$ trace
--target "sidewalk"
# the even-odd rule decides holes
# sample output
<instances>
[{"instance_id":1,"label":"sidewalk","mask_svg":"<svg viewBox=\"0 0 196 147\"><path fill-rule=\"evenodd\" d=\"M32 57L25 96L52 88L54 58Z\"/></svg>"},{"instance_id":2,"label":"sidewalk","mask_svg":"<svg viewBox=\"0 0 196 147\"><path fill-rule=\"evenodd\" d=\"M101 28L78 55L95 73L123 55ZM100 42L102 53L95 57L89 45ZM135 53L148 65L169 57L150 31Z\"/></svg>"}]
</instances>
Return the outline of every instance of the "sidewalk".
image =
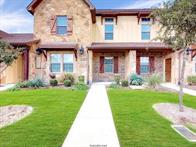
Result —
<instances>
[{"instance_id":1,"label":"sidewalk","mask_svg":"<svg viewBox=\"0 0 196 147\"><path fill-rule=\"evenodd\" d=\"M14 87L15 84L8 84L4 85L0 85L0 91L5 91L9 89L10 88Z\"/></svg>"},{"instance_id":2,"label":"sidewalk","mask_svg":"<svg viewBox=\"0 0 196 147\"><path fill-rule=\"evenodd\" d=\"M176 85L171 83L163 83L160 85L166 88L169 88L174 90L179 91L179 86ZM185 88L183 88L184 93L194 96L196 96L196 91L194 90L189 89Z\"/></svg>"},{"instance_id":3,"label":"sidewalk","mask_svg":"<svg viewBox=\"0 0 196 147\"><path fill-rule=\"evenodd\" d=\"M92 85L90 90L77 116L66 138L62 147L120 147L112 115L105 86L102 84L97 83Z\"/></svg>"}]
</instances>

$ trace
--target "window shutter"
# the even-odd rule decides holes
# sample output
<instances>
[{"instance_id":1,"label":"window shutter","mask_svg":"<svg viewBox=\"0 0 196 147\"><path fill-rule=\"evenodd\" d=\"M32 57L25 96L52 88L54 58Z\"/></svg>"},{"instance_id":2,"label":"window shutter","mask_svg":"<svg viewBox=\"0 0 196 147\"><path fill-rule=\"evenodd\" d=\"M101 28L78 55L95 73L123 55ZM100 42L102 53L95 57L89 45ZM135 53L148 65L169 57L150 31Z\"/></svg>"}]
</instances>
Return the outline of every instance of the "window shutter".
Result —
<instances>
[{"instance_id":1,"label":"window shutter","mask_svg":"<svg viewBox=\"0 0 196 147\"><path fill-rule=\"evenodd\" d=\"M56 16L52 16L51 19L51 34L56 34Z\"/></svg>"},{"instance_id":2,"label":"window shutter","mask_svg":"<svg viewBox=\"0 0 196 147\"><path fill-rule=\"evenodd\" d=\"M150 62L149 60L150 64L150 73L153 73L155 69L155 58L153 57L151 57L149 58Z\"/></svg>"},{"instance_id":3,"label":"window shutter","mask_svg":"<svg viewBox=\"0 0 196 147\"><path fill-rule=\"evenodd\" d=\"M137 74L140 74L140 56L137 56L136 61L136 70Z\"/></svg>"},{"instance_id":4,"label":"window shutter","mask_svg":"<svg viewBox=\"0 0 196 147\"><path fill-rule=\"evenodd\" d=\"M68 20L67 33L68 35L72 35L73 31L73 17L72 16L68 16Z\"/></svg>"},{"instance_id":5,"label":"window shutter","mask_svg":"<svg viewBox=\"0 0 196 147\"><path fill-rule=\"evenodd\" d=\"M118 57L114 57L114 73L118 73L119 72L118 69Z\"/></svg>"},{"instance_id":6,"label":"window shutter","mask_svg":"<svg viewBox=\"0 0 196 147\"><path fill-rule=\"evenodd\" d=\"M104 73L104 57L102 55L100 58L100 73Z\"/></svg>"}]
</instances>

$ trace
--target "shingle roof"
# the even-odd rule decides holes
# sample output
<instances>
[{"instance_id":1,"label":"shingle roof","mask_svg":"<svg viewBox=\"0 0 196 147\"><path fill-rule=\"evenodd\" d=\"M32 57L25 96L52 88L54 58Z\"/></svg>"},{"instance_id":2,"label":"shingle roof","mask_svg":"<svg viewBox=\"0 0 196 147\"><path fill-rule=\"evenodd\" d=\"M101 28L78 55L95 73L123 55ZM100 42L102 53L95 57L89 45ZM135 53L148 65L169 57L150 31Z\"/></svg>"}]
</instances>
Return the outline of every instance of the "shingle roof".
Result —
<instances>
[{"instance_id":1,"label":"shingle roof","mask_svg":"<svg viewBox=\"0 0 196 147\"><path fill-rule=\"evenodd\" d=\"M39 40L35 38L35 36L31 33L22 34L21 32L21 34L11 33L7 33L1 30L0 31L0 40L3 41L9 42L10 44L15 45L27 45L27 44L35 41L39 41Z\"/></svg>"},{"instance_id":2,"label":"shingle roof","mask_svg":"<svg viewBox=\"0 0 196 147\"><path fill-rule=\"evenodd\" d=\"M39 46L39 48L51 50L49 49L67 49L74 50L72 49L76 50L78 48L78 44L74 42L43 42L45 43L41 43Z\"/></svg>"},{"instance_id":3,"label":"shingle roof","mask_svg":"<svg viewBox=\"0 0 196 147\"><path fill-rule=\"evenodd\" d=\"M92 44L88 49L93 50L106 49L110 50L109 49L115 50L116 49L118 50L125 49L129 50L134 49L161 49L170 50L172 49L168 47L168 46L163 43L157 42L125 42L109 43L95 43L97 42L93 43Z\"/></svg>"}]
</instances>

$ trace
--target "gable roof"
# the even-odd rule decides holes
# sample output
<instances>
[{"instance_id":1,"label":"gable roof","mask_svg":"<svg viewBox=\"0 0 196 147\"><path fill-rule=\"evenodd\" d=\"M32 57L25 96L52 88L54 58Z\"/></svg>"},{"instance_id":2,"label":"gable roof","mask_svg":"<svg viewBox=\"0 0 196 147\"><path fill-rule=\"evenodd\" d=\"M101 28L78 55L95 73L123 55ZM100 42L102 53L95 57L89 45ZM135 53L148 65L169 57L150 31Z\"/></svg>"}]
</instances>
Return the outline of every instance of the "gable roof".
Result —
<instances>
[{"instance_id":1,"label":"gable roof","mask_svg":"<svg viewBox=\"0 0 196 147\"><path fill-rule=\"evenodd\" d=\"M32 0L32 2L27 6L27 10L32 14L34 14L36 7L44 0ZM84 2L91 10L95 10L95 9L94 5L89 1L91 0L83 0Z\"/></svg>"}]
</instances>

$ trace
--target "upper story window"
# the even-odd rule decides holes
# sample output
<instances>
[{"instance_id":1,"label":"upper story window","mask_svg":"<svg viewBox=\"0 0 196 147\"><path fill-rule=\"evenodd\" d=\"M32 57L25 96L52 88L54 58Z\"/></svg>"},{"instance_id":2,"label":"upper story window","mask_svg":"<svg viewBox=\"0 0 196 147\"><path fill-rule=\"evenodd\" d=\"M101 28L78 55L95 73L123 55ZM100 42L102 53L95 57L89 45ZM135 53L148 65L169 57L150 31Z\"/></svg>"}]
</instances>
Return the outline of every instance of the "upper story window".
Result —
<instances>
[{"instance_id":1,"label":"upper story window","mask_svg":"<svg viewBox=\"0 0 196 147\"><path fill-rule=\"evenodd\" d=\"M140 57L140 73L143 74L148 74L150 71L150 64L149 57Z\"/></svg>"},{"instance_id":2,"label":"upper story window","mask_svg":"<svg viewBox=\"0 0 196 147\"><path fill-rule=\"evenodd\" d=\"M150 20L151 22L150 18L142 18L141 31L141 39L144 40L150 40L151 36L150 38L151 29Z\"/></svg>"},{"instance_id":3,"label":"upper story window","mask_svg":"<svg viewBox=\"0 0 196 147\"><path fill-rule=\"evenodd\" d=\"M105 18L105 40L113 40L114 35L113 37L114 32L113 34L114 28L114 19L112 18Z\"/></svg>"},{"instance_id":4,"label":"upper story window","mask_svg":"<svg viewBox=\"0 0 196 147\"><path fill-rule=\"evenodd\" d=\"M57 34L62 35L68 34L67 33L67 27L68 25L67 16L57 16L57 22L56 27L57 25Z\"/></svg>"}]
</instances>

